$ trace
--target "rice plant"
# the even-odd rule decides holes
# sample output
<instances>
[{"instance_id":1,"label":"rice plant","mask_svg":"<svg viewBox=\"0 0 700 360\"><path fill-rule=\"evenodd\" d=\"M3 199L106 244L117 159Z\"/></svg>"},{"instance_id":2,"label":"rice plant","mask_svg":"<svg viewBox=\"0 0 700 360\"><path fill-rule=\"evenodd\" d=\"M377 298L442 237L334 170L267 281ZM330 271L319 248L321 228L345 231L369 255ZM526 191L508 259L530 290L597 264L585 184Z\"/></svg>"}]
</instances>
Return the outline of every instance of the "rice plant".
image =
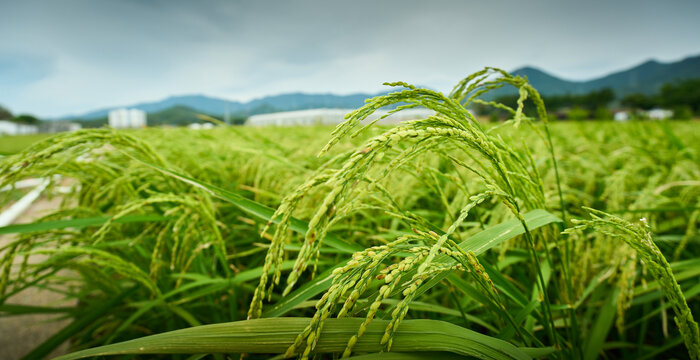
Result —
<instances>
[{"instance_id":1,"label":"rice plant","mask_svg":"<svg viewBox=\"0 0 700 360\"><path fill-rule=\"evenodd\" d=\"M63 197L62 208L35 223L0 228L0 234L18 234L2 248L0 275L0 311L8 316L37 310L69 315L74 323L26 356L37 359L67 339L77 352L64 358L130 354L248 354L247 358L291 357L414 358L421 354L432 357L592 359L597 358L698 357L698 329L692 314L698 311L700 251L696 229L700 204L698 138L692 123L660 124L644 123L622 124L549 123L545 104L527 79L488 67L460 81L448 95L400 82L387 84L398 90L369 100L333 130L323 127L275 129L221 127L200 133L182 129L151 129L134 132L99 129L58 135L0 161L0 188L30 177L62 176L74 190ZM35 285L79 301L74 308L36 309L13 305L13 296ZM384 106L395 112L417 107L433 110L435 115L386 128L365 120ZM499 125L481 123L469 109L476 104L498 107L512 116ZM512 87L521 95L514 109L490 100L489 92L504 87ZM648 220L641 227L628 223L643 217ZM667 326L670 307L676 326Z\"/></svg>"}]
</instances>

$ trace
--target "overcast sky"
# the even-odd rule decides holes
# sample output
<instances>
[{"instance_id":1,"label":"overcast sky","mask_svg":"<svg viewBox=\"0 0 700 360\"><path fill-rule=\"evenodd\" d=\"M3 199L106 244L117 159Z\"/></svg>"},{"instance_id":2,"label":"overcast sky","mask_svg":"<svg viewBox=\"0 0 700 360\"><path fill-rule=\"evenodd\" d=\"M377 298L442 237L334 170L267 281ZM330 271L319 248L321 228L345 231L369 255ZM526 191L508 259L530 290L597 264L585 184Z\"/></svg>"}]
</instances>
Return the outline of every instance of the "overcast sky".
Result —
<instances>
[{"instance_id":1,"label":"overcast sky","mask_svg":"<svg viewBox=\"0 0 700 360\"><path fill-rule=\"evenodd\" d=\"M25 112L51 117L83 112L97 108L158 100L172 95L202 94L243 101L263 96L295 91L344 93L381 91L381 82L402 80L446 91L462 77L489 64L511 70L528 64L568 79L584 80L629 67L651 58L669 62L700 53L700 1L519 1L356 1L136 1L56 0L36 1L0 0L0 103L16 113Z\"/></svg>"}]
</instances>

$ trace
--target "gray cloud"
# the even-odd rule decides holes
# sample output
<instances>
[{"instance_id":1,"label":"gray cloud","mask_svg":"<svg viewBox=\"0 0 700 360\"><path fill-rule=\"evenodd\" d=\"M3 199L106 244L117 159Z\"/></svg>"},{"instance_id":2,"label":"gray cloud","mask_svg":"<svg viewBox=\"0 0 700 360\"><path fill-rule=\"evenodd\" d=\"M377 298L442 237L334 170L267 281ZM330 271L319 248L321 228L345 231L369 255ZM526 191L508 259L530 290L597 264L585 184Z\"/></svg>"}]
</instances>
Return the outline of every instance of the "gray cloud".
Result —
<instances>
[{"instance_id":1,"label":"gray cloud","mask_svg":"<svg viewBox=\"0 0 700 360\"><path fill-rule=\"evenodd\" d=\"M155 100L174 94L201 93L239 100L290 91L347 93L378 90L383 81L404 80L445 90L463 75L489 64L510 69L531 64L567 78L585 79L630 66L652 57L661 60L675 60L700 51L700 24L694 18L700 11L699 1L654 2L650 1L542 1L536 2L510 1L479 2L473 1L268 1L10 1L0 0L0 102L14 110L53 116L139 101Z\"/></svg>"}]
</instances>

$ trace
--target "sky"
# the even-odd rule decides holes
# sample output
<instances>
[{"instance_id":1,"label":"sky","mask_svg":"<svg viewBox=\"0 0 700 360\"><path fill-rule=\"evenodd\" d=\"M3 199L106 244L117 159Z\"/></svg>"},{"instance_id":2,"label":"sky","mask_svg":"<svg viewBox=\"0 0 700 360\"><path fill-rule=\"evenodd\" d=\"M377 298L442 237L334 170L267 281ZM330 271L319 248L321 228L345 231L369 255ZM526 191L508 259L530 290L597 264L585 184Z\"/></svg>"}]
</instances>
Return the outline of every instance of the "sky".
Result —
<instances>
[{"instance_id":1,"label":"sky","mask_svg":"<svg viewBox=\"0 0 700 360\"><path fill-rule=\"evenodd\" d=\"M41 117L59 117L102 108L158 100L174 95L201 94L240 101L289 92L349 94L381 91L383 82L401 80L447 92L462 77L485 66L496 66L509 70L529 65L570 80L588 80L653 59L666 62L700 54L700 1L591 0L585 1L489 1L403 0L399 1L333 0L249 1L45 0L0 0L0 104L15 113L31 113Z\"/></svg>"}]
</instances>

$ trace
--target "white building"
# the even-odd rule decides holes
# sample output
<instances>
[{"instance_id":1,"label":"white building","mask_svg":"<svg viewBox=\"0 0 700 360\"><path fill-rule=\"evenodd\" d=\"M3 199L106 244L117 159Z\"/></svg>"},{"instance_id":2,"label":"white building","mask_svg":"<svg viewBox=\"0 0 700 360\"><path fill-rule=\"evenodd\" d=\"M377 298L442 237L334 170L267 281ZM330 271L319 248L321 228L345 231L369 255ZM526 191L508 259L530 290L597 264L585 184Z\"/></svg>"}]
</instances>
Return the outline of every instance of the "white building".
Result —
<instances>
[{"instance_id":1,"label":"white building","mask_svg":"<svg viewBox=\"0 0 700 360\"><path fill-rule=\"evenodd\" d=\"M147 123L146 120L146 114L144 111L136 109L128 109L123 108L110 111L108 117L109 125L114 128L138 128L145 127Z\"/></svg>"},{"instance_id":2,"label":"white building","mask_svg":"<svg viewBox=\"0 0 700 360\"><path fill-rule=\"evenodd\" d=\"M630 120L630 114L626 111L619 111L614 113L614 120L618 122L624 122Z\"/></svg>"},{"instance_id":3,"label":"white building","mask_svg":"<svg viewBox=\"0 0 700 360\"><path fill-rule=\"evenodd\" d=\"M38 127L34 125L30 125L17 123L12 121L0 120L0 135L12 135L33 134L38 132Z\"/></svg>"},{"instance_id":4,"label":"white building","mask_svg":"<svg viewBox=\"0 0 700 360\"><path fill-rule=\"evenodd\" d=\"M245 125L260 126L272 125L279 126L308 125L337 125L345 120L345 115L354 109L324 109L315 109L272 113L268 114L255 115L248 118ZM393 124L409 120L422 119L434 115L434 111L426 109L406 109L391 115L379 121L378 124ZM385 110L381 110L368 117L369 121L374 120L389 113Z\"/></svg>"},{"instance_id":5,"label":"white building","mask_svg":"<svg viewBox=\"0 0 700 360\"><path fill-rule=\"evenodd\" d=\"M207 129L211 129L215 126L211 123L207 123L192 123L186 126L190 129L196 130Z\"/></svg>"},{"instance_id":6,"label":"white building","mask_svg":"<svg viewBox=\"0 0 700 360\"><path fill-rule=\"evenodd\" d=\"M665 109L654 108L646 112L649 119L654 120L663 120L671 118L673 115L673 111Z\"/></svg>"}]
</instances>

